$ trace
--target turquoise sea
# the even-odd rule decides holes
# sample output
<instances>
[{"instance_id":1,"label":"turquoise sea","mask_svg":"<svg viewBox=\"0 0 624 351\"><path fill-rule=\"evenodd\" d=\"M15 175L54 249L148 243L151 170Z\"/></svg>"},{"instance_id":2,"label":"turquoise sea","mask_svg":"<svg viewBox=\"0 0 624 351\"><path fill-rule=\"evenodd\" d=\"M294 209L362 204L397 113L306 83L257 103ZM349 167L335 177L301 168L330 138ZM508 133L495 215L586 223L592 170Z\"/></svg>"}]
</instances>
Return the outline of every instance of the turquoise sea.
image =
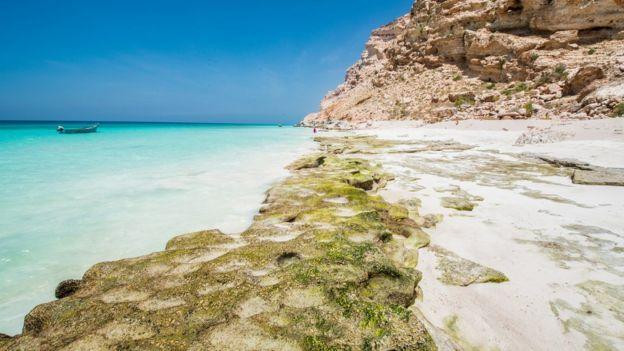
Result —
<instances>
[{"instance_id":1,"label":"turquoise sea","mask_svg":"<svg viewBox=\"0 0 624 351\"><path fill-rule=\"evenodd\" d=\"M233 233L241 231L247 227L264 198L264 191L273 183L288 174L283 167L302 153L312 148L311 131L307 129L259 125L128 123L102 123L97 134L58 135L55 130L58 122L25 123L0 122L0 333L15 334L20 332L25 314L36 305L53 299L54 288L61 280L81 277L85 270L97 262L141 255L163 249L167 240L177 234L211 228ZM67 128L85 124L63 123Z\"/></svg>"}]
</instances>

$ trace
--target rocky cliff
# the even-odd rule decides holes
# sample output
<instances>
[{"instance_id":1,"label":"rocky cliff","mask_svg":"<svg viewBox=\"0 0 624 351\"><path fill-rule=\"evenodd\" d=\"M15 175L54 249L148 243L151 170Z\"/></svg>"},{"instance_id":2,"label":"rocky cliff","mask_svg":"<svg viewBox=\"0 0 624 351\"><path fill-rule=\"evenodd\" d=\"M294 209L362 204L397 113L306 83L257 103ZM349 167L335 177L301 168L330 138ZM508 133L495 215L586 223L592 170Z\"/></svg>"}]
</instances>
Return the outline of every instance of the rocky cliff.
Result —
<instances>
[{"instance_id":1,"label":"rocky cliff","mask_svg":"<svg viewBox=\"0 0 624 351\"><path fill-rule=\"evenodd\" d=\"M374 120L393 120L416 119L431 122L477 118L481 119L568 118L597 118L624 115L624 0L417 0L409 13L373 32L359 61L347 71L345 82L323 99L319 112L308 115L303 122L308 125L335 125L360 123Z\"/></svg>"}]
</instances>

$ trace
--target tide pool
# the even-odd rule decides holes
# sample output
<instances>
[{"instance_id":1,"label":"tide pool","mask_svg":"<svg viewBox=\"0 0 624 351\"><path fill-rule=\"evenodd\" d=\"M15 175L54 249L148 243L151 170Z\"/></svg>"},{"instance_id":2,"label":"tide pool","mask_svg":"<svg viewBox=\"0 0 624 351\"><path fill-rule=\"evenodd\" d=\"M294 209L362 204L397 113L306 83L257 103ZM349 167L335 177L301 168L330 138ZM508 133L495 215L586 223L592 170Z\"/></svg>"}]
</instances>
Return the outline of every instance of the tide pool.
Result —
<instances>
[{"instance_id":1,"label":"tide pool","mask_svg":"<svg viewBox=\"0 0 624 351\"><path fill-rule=\"evenodd\" d=\"M94 263L141 255L164 249L165 243L175 235L205 229L217 228L227 233L240 232L248 226L264 198L264 191L288 172L283 167L313 146L310 129L253 125L113 123L102 123L96 134L63 135L55 133L57 123L22 123L0 122L0 332L10 334L20 333L24 317L35 305L54 299L53 290L61 280L80 277ZM67 128L84 125L64 123Z\"/></svg>"}]
</instances>

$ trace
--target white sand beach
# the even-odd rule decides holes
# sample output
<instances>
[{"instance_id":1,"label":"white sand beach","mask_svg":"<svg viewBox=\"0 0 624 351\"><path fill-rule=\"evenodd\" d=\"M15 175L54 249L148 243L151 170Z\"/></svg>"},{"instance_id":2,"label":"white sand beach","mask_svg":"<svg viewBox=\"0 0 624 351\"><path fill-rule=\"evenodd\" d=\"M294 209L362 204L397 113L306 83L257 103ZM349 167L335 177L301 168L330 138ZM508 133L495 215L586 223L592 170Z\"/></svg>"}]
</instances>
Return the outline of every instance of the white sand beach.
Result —
<instances>
[{"instance_id":1,"label":"white sand beach","mask_svg":"<svg viewBox=\"0 0 624 351\"><path fill-rule=\"evenodd\" d=\"M375 124L373 129L357 132L385 139L427 143L450 141L475 147L466 149L403 153L365 155L379 162L397 177L380 194L391 203L418 198L421 202L420 215L443 214L443 220L436 226L425 230L431 237L431 245L420 250L418 269L423 271L422 296L415 306L428 321L440 349L493 350L541 350L624 349L624 186L573 185L566 170L558 174L546 164L526 155L537 154L560 158L572 158L598 166L624 168L624 118L586 121L463 121L458 124L451 122L422 126L415 122L388 122ZM465 286L448 285L440 281L442 260L453 254L504 273L510 281L499 283L476 283ZM565 133L565 141L513 146L522 133L536 128ZM464 198L476 205L471 212L441 207L441 199L448 196Z\"/></svg>"}]
</instances>

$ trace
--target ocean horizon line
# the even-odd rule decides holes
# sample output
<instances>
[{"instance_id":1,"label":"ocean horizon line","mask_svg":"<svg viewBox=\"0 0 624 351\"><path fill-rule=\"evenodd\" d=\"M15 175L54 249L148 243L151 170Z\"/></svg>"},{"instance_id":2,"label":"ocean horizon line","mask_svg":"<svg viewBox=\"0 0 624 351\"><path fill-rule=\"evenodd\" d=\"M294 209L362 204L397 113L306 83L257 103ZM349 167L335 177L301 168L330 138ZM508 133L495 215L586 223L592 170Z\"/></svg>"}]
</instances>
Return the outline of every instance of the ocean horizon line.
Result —
<instances>
[{"instance_id":1,"label":"ocean horizon line","mask_svg":"<svg viewBox=\"0 0 624 351\"><path fill-rule=\"evenodd\" d=\"M243 126L276 126L280 125L287 126L291 126L296 123L282 123L278 122L262 123L229 122L204 122L168 121L134 121L130 120L126 121L94 120L8 120L0 119L0 124L21 124L44 123L95 123L118 124L164 124L187 125L230 125L234 126L238 125Z\"/></svg>"}]
</instances>

